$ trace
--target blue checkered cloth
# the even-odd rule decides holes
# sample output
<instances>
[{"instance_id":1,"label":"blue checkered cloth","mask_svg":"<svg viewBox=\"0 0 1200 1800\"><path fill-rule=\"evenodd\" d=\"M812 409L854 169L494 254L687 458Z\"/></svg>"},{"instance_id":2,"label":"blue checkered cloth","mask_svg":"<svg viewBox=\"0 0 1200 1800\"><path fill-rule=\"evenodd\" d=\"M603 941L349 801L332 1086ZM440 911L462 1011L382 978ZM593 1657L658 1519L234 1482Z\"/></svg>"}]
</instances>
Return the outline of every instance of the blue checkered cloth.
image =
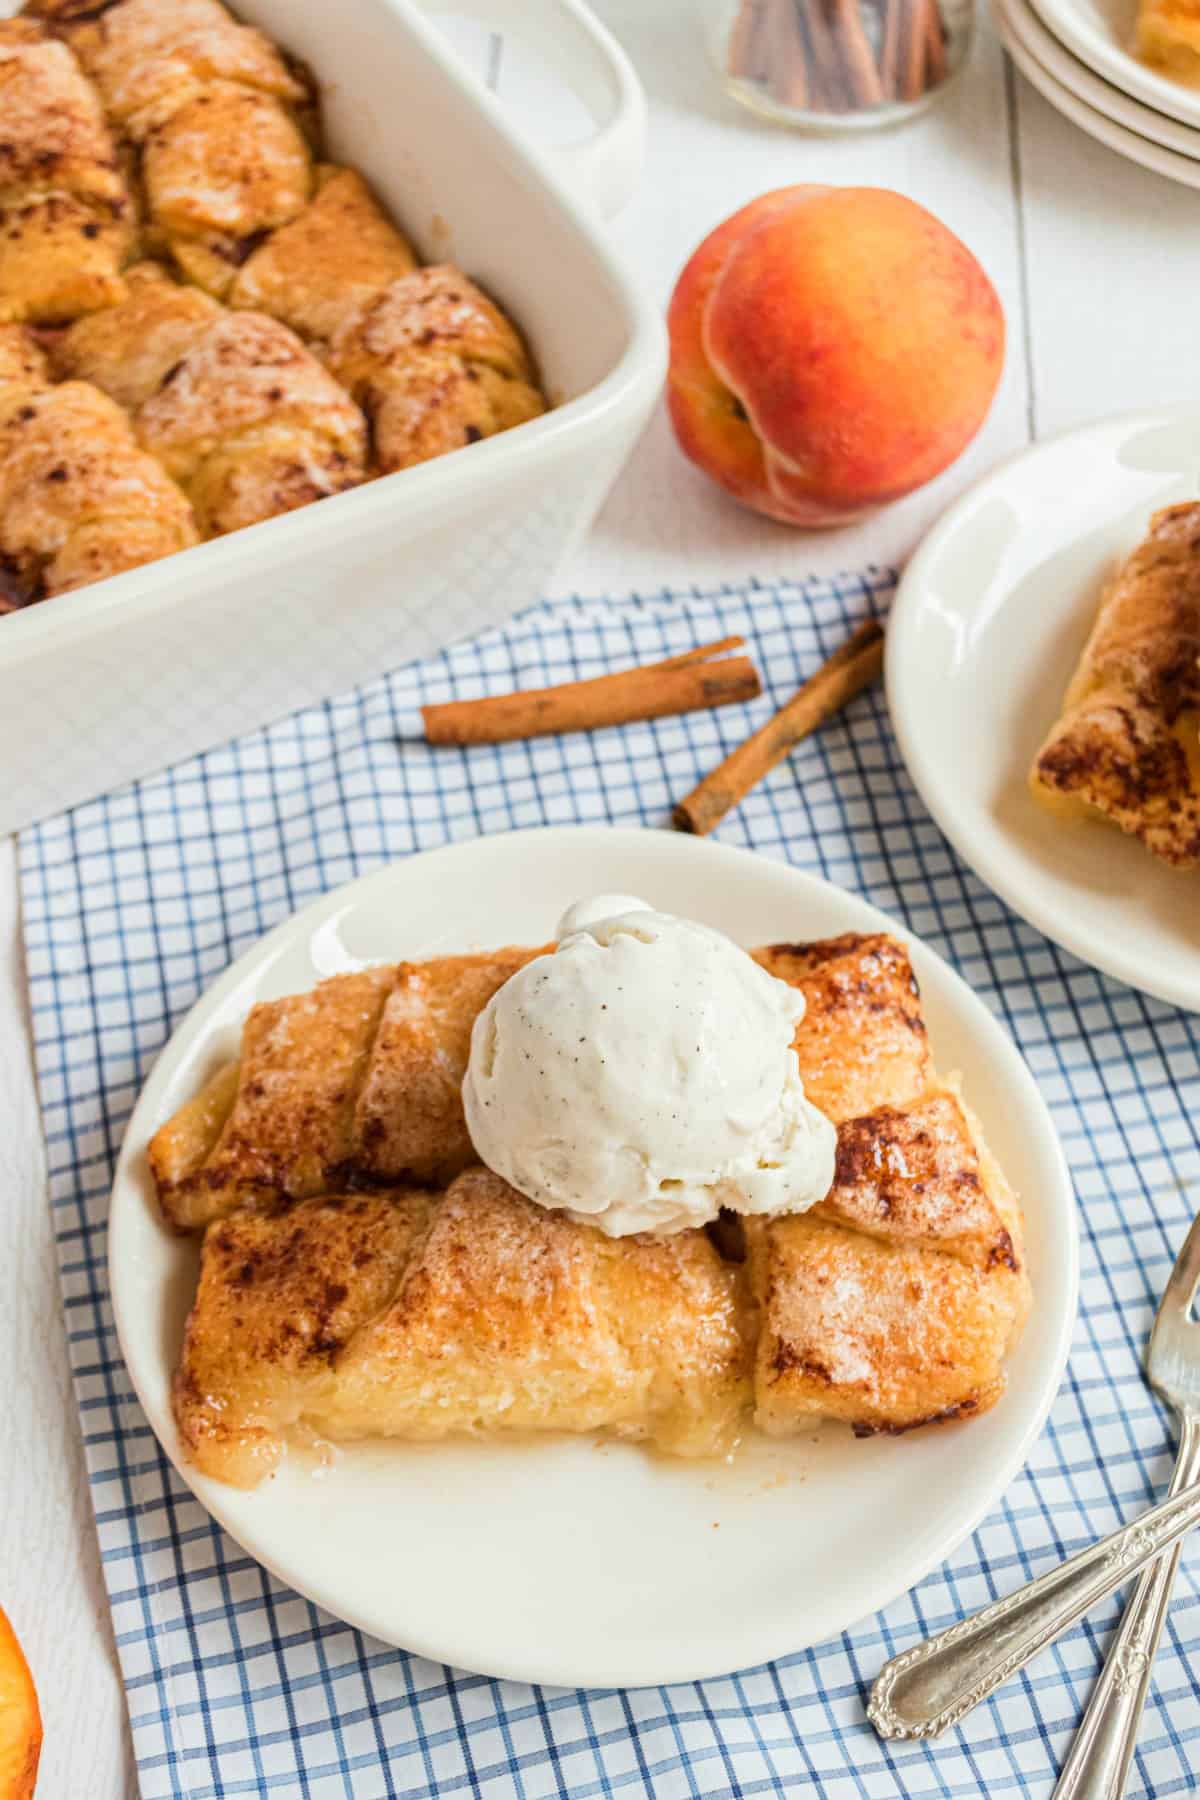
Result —
<instances>
[{"instance_id":1,"label":"blue checkered cloth","mask_svg":"<svg viewBox=\"0 0 1200 1800\"><path fill-rule=\"evenodd\" d=\"M223 1535L166 1464L130 1391L107 1300L105 1216L113 1160L139 1087L172 1027L231 959L298 906L389 859L498 829L578 821L663 826L675 800L794 689L866 614L886 609L892 580L876 570L850 580L545 605L497 632L27 832L20 841L25 933L55 1224L77 1397L143 1795L379 1797L692 1796L934 1797L977 1793L1047 1795L1091 1686L1117 1606L1099 1610L935 1747L881 1744L863 1720L863 1692L884 1659L1129 1519L1166 1487L1172 1456L1168 1423L1140 1379L1139 1356L1174 1253L1200 1197L1200 1021L1108 981L1046 942L981 885L950 851L905 778L878 689L801 747L723 825L721 835L860 891L938 948L1009 1025L1053 1109L1082 1203L1082 1313L1067 1379L1028 1465L979 1532L915 1590L846 1636L772 1665L703 1684L625 1692L541 1691L443 1668L369 1640L281 1586ZM569 738L438 752L398 738L419 703L577 678L658 657L731 632L745 633L768 690L754 705ZM1180 1575L1129 1790L1140 1797L1195 1792L1200 1764L1200 1557Z\"/></svg>"}]
</instances>

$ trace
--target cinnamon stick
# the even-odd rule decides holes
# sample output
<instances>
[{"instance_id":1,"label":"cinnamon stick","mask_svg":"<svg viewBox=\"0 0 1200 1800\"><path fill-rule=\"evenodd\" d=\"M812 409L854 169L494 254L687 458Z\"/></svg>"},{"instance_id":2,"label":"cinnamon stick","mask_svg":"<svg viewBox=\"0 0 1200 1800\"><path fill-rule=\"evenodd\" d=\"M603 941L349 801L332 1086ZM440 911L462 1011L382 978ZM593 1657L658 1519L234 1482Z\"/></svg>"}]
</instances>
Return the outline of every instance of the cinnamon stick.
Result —
<instances>
[{"instance_id":1,"label":"cinnamon stick","mask_svg":"<svg viewBox=\"0 0 1200 1800\"><path fill-rule=\"evenodd\" d=\"M735 77L743 77L750 60L750 54L757 23L757 0L742 0L731 28L727 42L725 66L727 73Z\"/></svg>"},{"instance_id":2,"label":"cinnamon stick","mask_svg":"<svg viewBox=\"0 0 1200 1800\"><path fill-rule=\"evenodd\" d=\"M902 18L909 0L883 0L879 62L880 81L885 96L890 99L898 97L900 44L902 31Z\"/></svg>"},{"instance_id":3,"label":"cinnamon stick","mask_svg":"<svg viewBox=\"0 0 1200 1800\"><path fill-rule=\"evenodd\" d=\"M748 78L760 83L765 83L770 73L771 41L771 6L774 0L757 0L755 33L750 48L748 64L746 71Z\"/></svg>"},{"instance_id":4,"label":"cinnamon stick","mask_svg":"<svg viewBox=\"0 0 1200 1800\"><path fill-rule=\"evenodd\" d=\"M680 830L704 836L750 792L752 788L798 744L880 675L883 659L883 629L873 619L860 626L772 719L725 759L673 811L673 824Z\"/></svg>"},{"instance_id":5,"label":"cinnamon stick","mask_svg":"<svg viewBox=\"0 0 1200 1800\"><path fill-rule=\"evenodd\" d=\"M730 32L726 61L727 73L738 79L759 79L760 48L763 37L763 15L770 0L743 0Z\"/></svg>"},{"instance_id":6,"label":"cinnamon stick","mask_svg":"<svg viewBox=\"0 0 1200 1800\"><path fill-rule=\"evenodd\" d=\"M808 14L808 0L793 0L798 33L805 53L810 101L810 109L815 112L838 111L836 97L830 95L813 44L813 34Z\"/></svg>"},{"instance_id":7,"label":"cinnamon stick","mask_svg":"<svg viewBox=\"0 0 1200 1800\"><path fill-rule=\"evenodd\" d=\"M937 0L871 0L879 29L872 35L864 23L861 0L743 0L728 39L728 67L731 74L764 85L773 100L792 110L839 112L877 107L891 100L910 103L945 79L946 70L945 29Z\"/></svg>"},{"instance_id":8,"label":"cinnamon stick","mask_svg":"<svg viewBox=\"0 0 1200 1800\"><path fill-rule=\"evenodd\" d=\"M770 37L771 59L768 88L771 97L781 105L797 110L803 110L810 102L806 46L801 32L794 0L774 0L773 29Z\"/></svg>"},{"instance_id":9,"label":"cinnamon stick","mask_svg":"<svg viewBox=\"0 0 1200 1800\"><path fill-rule=\"evenodd\" d=\"M864 108L880 104L885 96L880 76L863 24L859 0L832 0L832 41L840 48L840 59L854 104Z\"/></svg>"},{"instance_id":10,"label":"cinnamon stick","mask_svg":"<svg viewBox=\"0 0 1200 1800\"><path fill-rule=\"evenodd\" d=\"M898 78L898 97L906 101L914 101L925 91L925 67L928 15L934 4L934 0L906 0L903 11Z\"/></svg>"},{"instance_id":11,"label":"cinnamon stick","mask_svg":"<svg viewBox=\"0 0 1200 1800\"><path fill-rule=\"evenodd\" d=\"M538 736L601 728L750 700L762 691L757 671L748 657L734 656L713 660L721 651L742 644L742 638L729 638L651 664L584 681L497 696L429 705L421 709L426 738L431 744L466 745L512 741Z\"/></svg>"},{"instance_id":12,"label":"cinnamon stick","mask_svg":"<svg viewBox=\"0 0 1200 1800\"><path fill-rule=\"evenodd\" d=\"M944 24L937 0L929 0L927 12L926 38L925 89L939 85L946 77L946 49Z\"/></svg>"},{"instance_id":13,"label":"cinnamon stick","mask_svg":"<svg viewBox=\"0 0 1200 1800\"><path fill-rule=\"evenodd\" d=\"M841 113L849 110L850 98L843 75L833 23L832 9L828 0L798 0L803 9L804 23L817 83L823 95L825 112Z\"/></svg>"}]
</instances>

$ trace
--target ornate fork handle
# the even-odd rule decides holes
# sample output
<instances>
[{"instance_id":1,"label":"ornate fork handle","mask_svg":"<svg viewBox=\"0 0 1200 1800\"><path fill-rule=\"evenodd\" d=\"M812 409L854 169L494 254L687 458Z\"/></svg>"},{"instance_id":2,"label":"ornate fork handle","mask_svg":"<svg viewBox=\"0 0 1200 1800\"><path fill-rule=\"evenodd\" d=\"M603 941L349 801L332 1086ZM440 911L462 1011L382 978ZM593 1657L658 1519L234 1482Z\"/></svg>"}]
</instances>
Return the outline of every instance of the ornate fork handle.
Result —
<instances>
[{"instance_id":1,"label":"ornate fork handle","mask_svg":"<svg viewBox=\"0 0 1200 1800\"><path fill-rule=\"evenodd\" d=\"M1167 1614L1182 1547L1180 1542L1143 1572L1130 1599L1055 1789L1054 1800L1119 1800L1124 1791L1162 1628ZM1178 1494L1200 1478L1200 1418L1182 1415L1179 1449L1170 1492Z\"/></svg>"},{"instance_id":2,"label":"ornate fork handle","mask_svg":"<svg viewBox=\"0 0 1200 1800\"><path fill-rule=\"evenodd\" d=\"M889 1661L876 1679L866 1712L881 1737L918 1738L936 1736L963 1717L1076 1620L1200 1522L1200 1482L1159 1503L1135 1521L1079 1553L1022 1588Z\"/></svg>"}]
</instances>

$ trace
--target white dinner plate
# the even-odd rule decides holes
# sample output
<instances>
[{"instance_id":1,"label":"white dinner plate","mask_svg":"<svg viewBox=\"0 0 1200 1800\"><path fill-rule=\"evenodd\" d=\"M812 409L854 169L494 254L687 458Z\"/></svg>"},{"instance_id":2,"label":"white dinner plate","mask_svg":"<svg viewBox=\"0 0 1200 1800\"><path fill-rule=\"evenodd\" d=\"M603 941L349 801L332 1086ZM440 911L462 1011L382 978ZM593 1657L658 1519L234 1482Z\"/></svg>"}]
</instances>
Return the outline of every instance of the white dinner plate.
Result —
<instances>
[{"instance_id":1,"label":"white dinner plate","mask_svg":"<svg viewBox=\"0 0 1200 1800\"><path fill-rule=\"evenodd\" d=\"M992 0L996 11L1022 48L1042 65L1043 69L1089 107L1135 133L1192 160L1200 160L1200 130L1167 117L1131 97L1097 75L1062 46L1042 22L1029 0Z\"/></svg>"},{"instance_id":2,"label":"white dinner plate","mask_svg":"<svg viewBox=\"0 0 1200 1800\"><path fill-rule=\"evenodd\" d=\"M711 923L747 944L897 928L864 901L779 863L672 832L567 827L496 836L407 859L337 891L296 915L235 963L193 1010L163 1052L136 1106L118 1165L112 1198L109 1267L118 1331L135 1389L160 1442L198 1498L245 1549L291 1586L368 1633L451 1664L503 1677L578 1687L680 1682L752 1665L825 1639L890 1601L944 1559L993 1505L1024 1462L1062 1378L1076 1305L1077 1241L1071 1186L1049 1114L1023 1061L986 1007L928 947L911 944L939 1066L963 1071L966 1090L1025 1205L1035 1303L1000 1404L977 1421L893 1439L856 1440L844 1427L816 1428L794 1442L748 1441L729 1464L675 1462L633 1446L576 1439L411 1446L384 1442L344 1449L321 1476L295 1454L258 1492L242 1492L197 1475L183 1459L168 1394L195 1281L196 1248L163 1228L144 1156L150 1134L234 1048L249 1006L367 963L483 945L544 941L564 907L582 894L617 890Z\"/></svg>"},{"instance_id":3,"label":"white dinner plate","mask_svg":"<svg viewBox=\"0 0 1200 1800\"><path fill-rule=\"evenodd\" d=\"M999 0L993 10L998 33L1017 67L1052 106L1089 135L1132 162L1189 187L1200 188L1200 162L1145 138L1097 110L1074 94L1027 50L1013 28L1003 7L1003 0Z\"/></svg>"},{"instance_id":4,"label":"white dinner plate","mask_svg":"<svg viewBox=\"0 0 1200 1800\"><path fill-rule=\"evenodd\" d=\"M1163 114L1200 128L1200 91L1165 76L1143 63L1131 52L1137 12L1137 0L1033 0L1037 10L1048 29L1080 59L1109 82Z\"/></svg>"},{"instance_id":5,"label":"white dinner plate","mask_svg":"<svg viewBox=\"0 0 1200 1800\"><path fill-rule=\"evenodd\" d=\"M1036 446L1002 465L950 508L919 549L902 578L889 625L886 674L891 715L910 775L942 830L980 877L1035 926L1095 967L1177 1005L1200 1011L1200 876L1172 871L1119 831L1100 823L1065 824L1038 804L1027 788L1027 770L1053 721L1096 613L1103 587L1119 560L1143 537L1153 509L1200 495L1200 413L1162 411L1110 419Z\"/></svg>"}]
</instances>

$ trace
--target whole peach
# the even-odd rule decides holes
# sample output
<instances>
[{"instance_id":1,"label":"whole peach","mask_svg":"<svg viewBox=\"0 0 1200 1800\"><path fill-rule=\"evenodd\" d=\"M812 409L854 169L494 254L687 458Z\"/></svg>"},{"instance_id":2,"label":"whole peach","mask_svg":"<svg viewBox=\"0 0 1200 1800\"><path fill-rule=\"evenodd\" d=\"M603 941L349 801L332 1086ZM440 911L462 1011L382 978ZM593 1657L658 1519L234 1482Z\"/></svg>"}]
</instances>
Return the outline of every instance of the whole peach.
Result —
<instances>
[{"instance_id":1,"label":"whole peach","mask_svg":"<svg viewBox=\"0 0 1200 1800\"><path fill-rule=\"evenodd\" d=\"M908 493L944 470L964 449L987 415L1003 366L1005 329L1002 306L985 272L965 245L925 208L888 189L803 186L769 192L732 215L700 244L679 277L667 314L672 348L667 401L678 440L685 454L740 501L777 519L810 528L844 523Z\"/></svg>"}]
</instances>

